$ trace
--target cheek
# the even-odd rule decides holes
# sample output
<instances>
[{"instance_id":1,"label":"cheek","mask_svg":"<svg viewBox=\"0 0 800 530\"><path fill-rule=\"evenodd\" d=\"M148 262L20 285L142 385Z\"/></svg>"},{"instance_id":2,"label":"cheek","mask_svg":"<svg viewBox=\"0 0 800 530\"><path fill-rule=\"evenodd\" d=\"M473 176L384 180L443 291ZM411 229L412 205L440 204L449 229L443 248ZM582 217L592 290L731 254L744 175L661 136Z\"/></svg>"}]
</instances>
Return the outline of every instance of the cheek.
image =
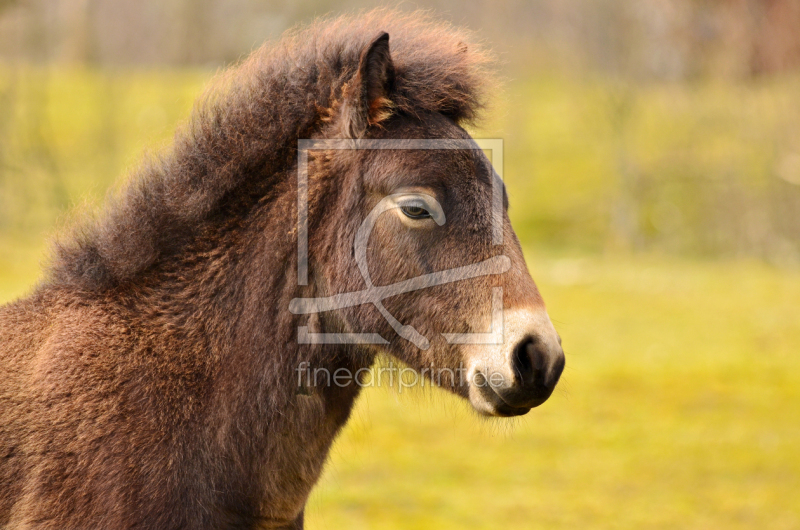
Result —
<instances>
[{"instance_id":1,"label":"cheek","mask_svg":"<svg viewBox=\"0 0 800 530\"><path fill-rule=\"evenodd\" d=\"M376 285L379 278L383 285L438 271L442 271L479 262L493 255L491 245L475 234L455 225L434 226L427 228L408 228L395 215L387 214L375 226L369 240L367 252L370 273Z\"/></svg>"},{"instance_id":2,"label":"cheek","mask_svg":"<svg viewBox=\"0 0 800 530\"><path fill-rule=\"evenodd\" d=\"M493 332L493 283L486 278L477 278L430 287L388 298L384 302L385 307L404 325L411 325L432 343L445 342L443 334L485 334Z\"/></svg>"},{"instance_id":3,"label":"cheek","mask_svg":"<svg viewBox=\"0 0 800 530\"><path fill-rule=\"evenodd\" d=\"M387 213L376 225L370 237L366 254L368 263L369 271L375 285L386 285L418 276L434 271L429 257L437 252L429 240L431 234L418 230L410 229L402 224L393 214Z\"/></svg>"}]
</instances>

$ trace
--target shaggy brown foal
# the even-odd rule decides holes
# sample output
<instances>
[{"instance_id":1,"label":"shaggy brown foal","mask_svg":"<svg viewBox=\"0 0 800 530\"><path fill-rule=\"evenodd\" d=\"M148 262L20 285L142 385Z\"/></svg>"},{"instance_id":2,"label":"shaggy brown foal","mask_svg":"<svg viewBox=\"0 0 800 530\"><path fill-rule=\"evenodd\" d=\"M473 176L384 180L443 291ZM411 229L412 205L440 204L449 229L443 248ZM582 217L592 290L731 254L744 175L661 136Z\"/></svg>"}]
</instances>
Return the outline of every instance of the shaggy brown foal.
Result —
<instances>
[{"instance_id":1,"label":"shaggy brown foal","mask_svg":"<svg viewBox=\"0 0 800 530\"><path fill-rule=\"evenodd\" d=\"M298 275L298 139L432 139L471 142L460 125L476 117L486 84L486 57L458 31L418 16L381 11L324 22L286 36L222 76L167 155L145 166L105 210L57 243L48 275L30 296L0 309L0 525L4 529L160 529L301 528L305 501L319 476L334 437L347 420L361 385L306 379L304 369L353 374L370 367L379 353L390 355L471 402L483 415L521 415L550 396L565 364L559 339L547 316L503 207L494 215L496 175L480 149L318 149L309 153L307 195L308 281ZM388 209L374 219L364 255L375 286L403 285L407 289L381 300L317 312L293 301L364 290L366 277L356 264L359 228L379 204ZM491 345L453 339L457 333L483 333L497 323L492 308L501 292L503 340ZM407 280L436 278L443 271L461 271L477 262L503 266L410 290ZM322 334L379 333L379 343L301 340L301 330ZM502 244L497 244L494 222L501 226Z\"/></svg>"}]
</instances>

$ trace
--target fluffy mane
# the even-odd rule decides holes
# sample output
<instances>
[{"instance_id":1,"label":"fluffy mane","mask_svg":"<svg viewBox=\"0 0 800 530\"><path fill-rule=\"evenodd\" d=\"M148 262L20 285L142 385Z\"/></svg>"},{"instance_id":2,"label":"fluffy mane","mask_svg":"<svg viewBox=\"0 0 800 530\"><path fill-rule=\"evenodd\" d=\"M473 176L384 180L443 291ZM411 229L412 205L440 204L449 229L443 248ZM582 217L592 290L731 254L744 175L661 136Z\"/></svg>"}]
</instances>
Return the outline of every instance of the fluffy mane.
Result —
<instances>
[{"instance_id":1,"label":"fluffy mane","mask_svg":"<svg viewBox=\"0 0 800 530\"><path fill-rule=\"evenodd\" d=\"M491 76L487 73L488 57L468 34L418 12L410 14L381 9L358 15L317 21L313 25L289 31L275 43L262 46L241 64L221 74L196 106L188 125L178 133L171 151L138 169L124 190L109 202L99 216L72 229L55 244L50 270L50 282L92 290L107 289L131 280L155 264L179 253L198 235L246 211L265 197L295 163L297 138L308 138L320 131L335 112L347 82L356 74L361 51L382 31L388 32L396 76L391 97L394 112L413 116L422 112L439 112L462 124L475 119Z\"/></svg>"}]
</instances>

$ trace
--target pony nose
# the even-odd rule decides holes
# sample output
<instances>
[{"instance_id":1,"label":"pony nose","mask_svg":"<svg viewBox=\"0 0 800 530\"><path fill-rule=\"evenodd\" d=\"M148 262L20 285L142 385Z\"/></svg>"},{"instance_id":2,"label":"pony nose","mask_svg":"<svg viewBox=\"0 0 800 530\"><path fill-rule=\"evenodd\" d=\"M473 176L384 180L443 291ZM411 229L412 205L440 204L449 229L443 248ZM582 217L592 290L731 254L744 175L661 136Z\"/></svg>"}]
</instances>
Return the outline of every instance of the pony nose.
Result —
<instances>
[{"instance_id":1,"label":"pony nose","mask_svg":"<svg viewBox=\"0 0 800 530\"><path fill-rule=\"evenodd\" d=\"M565 368L565 358L560 338L543 308L525 308L505 310L503 317L504 340L499 347L486 349L471 359L469 397L474 408L483 414L501 416L518 416L526 413L532 408L543 404L552 394Z\"/></svg>"},{"instance_id":2,"label":"pony nose","mask_svg":"<svg viewBox=\"0 0 800 530\"><path fill-rule=\"evenodd\" d=\"M555 343L543 340L535 336L528 336L519 342L513 350L511 359L515 377L514 384L500 392L503 401L514 407L530 407L539 405L549 398L556 386L565 367L565 357L559 341Z\"/></svg>"}]
</instances>

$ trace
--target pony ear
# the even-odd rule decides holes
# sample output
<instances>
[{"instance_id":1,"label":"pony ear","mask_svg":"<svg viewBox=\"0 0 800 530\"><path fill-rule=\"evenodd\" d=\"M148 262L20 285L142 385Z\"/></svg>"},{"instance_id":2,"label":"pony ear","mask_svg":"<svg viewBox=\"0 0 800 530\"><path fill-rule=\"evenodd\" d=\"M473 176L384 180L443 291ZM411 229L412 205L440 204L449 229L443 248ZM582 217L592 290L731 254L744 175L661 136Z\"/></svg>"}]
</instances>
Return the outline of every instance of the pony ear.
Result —
<instances>
[{"instance_id":1,"label":"pony ear","mask_svg":"<svg viewBox=\"0 0 800 530\"><path fill-rule=\"evenodd\" d=\"M345 93L342 116L345 135L350 138L361 138L369 126L377 124L391 116L393 106L389 96L394 83L395 72L389 49L389 34L383 31L373 42L362 51L360 58L358 72L347 86Z\"/></svg>"}]
</instances>

